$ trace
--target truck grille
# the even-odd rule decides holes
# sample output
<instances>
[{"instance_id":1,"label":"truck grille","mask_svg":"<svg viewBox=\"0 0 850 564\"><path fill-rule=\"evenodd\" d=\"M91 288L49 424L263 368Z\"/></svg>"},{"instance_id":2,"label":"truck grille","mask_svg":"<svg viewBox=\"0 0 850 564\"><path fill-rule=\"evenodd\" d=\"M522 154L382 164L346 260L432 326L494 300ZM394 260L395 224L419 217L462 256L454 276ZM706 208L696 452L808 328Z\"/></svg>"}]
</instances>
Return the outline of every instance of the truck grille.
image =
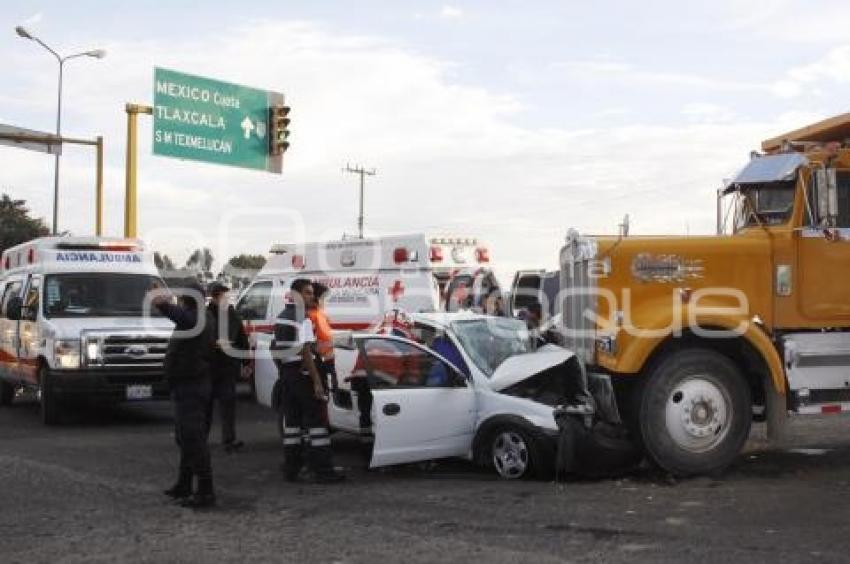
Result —
<instances>
[{"instance_id":1,"label":"truck grille","mask_svg":"<svg viewBox=\"0 0 850 564\"><path fill-rule=\"evenodd\" d=\"M108 334L88 333L84 336L84 348L86 343L99 342L100 356L94 363L91 359L87 359L88 366L98 366L106 368L155 368L162 367L167 348L169 333L159 333L109 332Z\"/></svg>"},{"instance_id":2,"label":"truck grille","mask_svg":"<svg viewBox=\"0 0 850 564\"><path fill-rule=\"evenodd\" d=\"M571 229L568 234L566 243L561 252L560 263L561 267L560 296L557 302L557 311L562 317L563 345L571 350L586 364L593 364L595 359L595 347L596 329L594 319L597 307L596 280L590 275L592 262L596 257L595 241L580 236L577 231Z\"/></svg>"}]
</instances>

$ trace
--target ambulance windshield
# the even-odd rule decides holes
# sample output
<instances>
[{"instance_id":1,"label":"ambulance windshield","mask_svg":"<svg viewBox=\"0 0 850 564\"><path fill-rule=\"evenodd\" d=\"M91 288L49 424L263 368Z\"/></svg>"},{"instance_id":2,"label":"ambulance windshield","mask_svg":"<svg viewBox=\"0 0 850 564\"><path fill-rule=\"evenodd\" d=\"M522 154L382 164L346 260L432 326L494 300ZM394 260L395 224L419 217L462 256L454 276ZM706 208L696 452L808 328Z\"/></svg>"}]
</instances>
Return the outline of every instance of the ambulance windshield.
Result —
<instances>
[{"instance_id":1,"label":"ambulance windshield","mask_svg":"<svg viewBox=\"0 0 850 564\"><path fill-rule=\"evenodd\" d=\"M155 280L163 284L158 277L139 274L95 273L68 273L48 275L45 280L43 301L45 318L93 317L138 317L143 315L143 306L146 294Z\"/></svg>"},{"instance_id":2,"label":"ambulance windshield","mask_svg":"<svg viewBox=\"0 0 850 564\"><path fill-rule=\"evenodd\" d=\"M519 320L496 317L489 317L466 321L457 321L452 323L452 327L462 346L474 363L489 378L506 359L513 356L533 352L532 343L525 323Z\"/></svg>"}]
</instances>

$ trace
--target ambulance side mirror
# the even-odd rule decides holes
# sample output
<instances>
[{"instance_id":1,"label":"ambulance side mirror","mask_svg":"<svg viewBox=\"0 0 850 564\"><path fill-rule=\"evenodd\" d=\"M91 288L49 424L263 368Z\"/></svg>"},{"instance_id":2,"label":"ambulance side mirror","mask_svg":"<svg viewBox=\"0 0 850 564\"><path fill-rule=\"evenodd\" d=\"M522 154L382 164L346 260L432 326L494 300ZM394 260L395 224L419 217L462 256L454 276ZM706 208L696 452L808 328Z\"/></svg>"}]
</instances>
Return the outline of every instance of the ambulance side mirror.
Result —
<instances>
[{"instance_id":1,"label":"ambulance side mirror","mask_svg":"<svg viewBox=\"0 0 850 564\"><path fill-rule=\"evenodd\" d=\"M335 330L333 333L333 341L334 347L350 350L355 350L356 346L353 336L353 331L347 330Z\"/></svg>"},{"instance_id":2,"label":"ambulance side mirror","mask_svg":"<svg viewBox=\"0 0 850 564\"><path fill-rule=\"evenodd\" d=\"M7 318L10 320L17 321L21 320L23 305L22 299L16 296L9 299L7 303L6 312Z\"/></svg>"}]
</instances>

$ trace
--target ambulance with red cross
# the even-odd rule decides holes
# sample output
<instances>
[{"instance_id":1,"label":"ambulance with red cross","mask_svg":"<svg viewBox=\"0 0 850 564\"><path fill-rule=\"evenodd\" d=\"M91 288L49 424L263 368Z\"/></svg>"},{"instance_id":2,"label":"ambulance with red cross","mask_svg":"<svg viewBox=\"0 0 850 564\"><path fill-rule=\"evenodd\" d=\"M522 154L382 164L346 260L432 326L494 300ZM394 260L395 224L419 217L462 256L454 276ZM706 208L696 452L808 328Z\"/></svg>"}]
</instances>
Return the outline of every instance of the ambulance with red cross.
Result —
<instances>
[{"instance_id":1,"label":"ambulance with red cross","mask_svg":"<svg viewBox=\"0 0 850 564\"><path fill-rule=\"evenodd\" d=\"M477 238L465 237L430 236L425 234L411 234L365 239L353 238L333 241L295 244L277 244L272 246L267 264L238 298L236 309L244 321L255 351L268 349L275 320L284 307L291 282L300 277L324 284L330 289L325 301L326 312L334 330L365 330L392 308L413 312L455 311L480 307L488 294L500 290L491 266L489 247ZM254 374L249 362L248 375L254 386L275 384L277 373ZM275 365L268 363L268 370L272 371Z\"/></svg>"},{"instance_id":2,"label":"ambulance with red cross","mask_svg":"<svg viewBox=\"0 0 850 564\"><path fill-rule=\"evenodd\" d=\"M42 419L45 424L55 424L73 399L127 401L167 397L168 389L163 370L164 357L172 323L165 318L145 316L144 305L149 291L155 283L164 286L151 254L140 240L87 237L44 237L7 249L0 258L0 405L8 405L25 387L34 390L40 402Z\"/></svg>"}]
</instances>

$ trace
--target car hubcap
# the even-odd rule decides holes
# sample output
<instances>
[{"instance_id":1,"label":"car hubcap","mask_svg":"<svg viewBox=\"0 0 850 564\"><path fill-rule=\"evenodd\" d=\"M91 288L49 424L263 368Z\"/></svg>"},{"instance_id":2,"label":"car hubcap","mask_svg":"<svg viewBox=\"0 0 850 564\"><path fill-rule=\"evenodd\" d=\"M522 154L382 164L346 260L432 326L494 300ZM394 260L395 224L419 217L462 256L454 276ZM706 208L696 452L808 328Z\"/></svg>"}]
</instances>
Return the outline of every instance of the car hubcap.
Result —
<instances>
[{"instance_id":1,"label":"car hubcap","mask_svg":"<svg viewBox=\"0 0 850 564\"><path fill-rule=\"evenodd\" d=\"M493 444L493 462L497 471L502 478L513 479L518 478L524 475L528 467L529 461L529 454L527 446L524 440L518 433L511 431L506 431L497 435Z\"/></svg>"},{"instance_id":2,"label":"car hubcap","mask_svg":"<svg viewBox=\"0 0 850 564\"><path fill-rule=\"evenodd\" d=\"M665 420L668 432L677 446L690 452L699 453L709 451L723 441L727 434L732 416L731 403L727 391L708 378L700 376L695 376L682 381L674 388L667 401L666 406Z\"/></svg>"}]
</instances>

